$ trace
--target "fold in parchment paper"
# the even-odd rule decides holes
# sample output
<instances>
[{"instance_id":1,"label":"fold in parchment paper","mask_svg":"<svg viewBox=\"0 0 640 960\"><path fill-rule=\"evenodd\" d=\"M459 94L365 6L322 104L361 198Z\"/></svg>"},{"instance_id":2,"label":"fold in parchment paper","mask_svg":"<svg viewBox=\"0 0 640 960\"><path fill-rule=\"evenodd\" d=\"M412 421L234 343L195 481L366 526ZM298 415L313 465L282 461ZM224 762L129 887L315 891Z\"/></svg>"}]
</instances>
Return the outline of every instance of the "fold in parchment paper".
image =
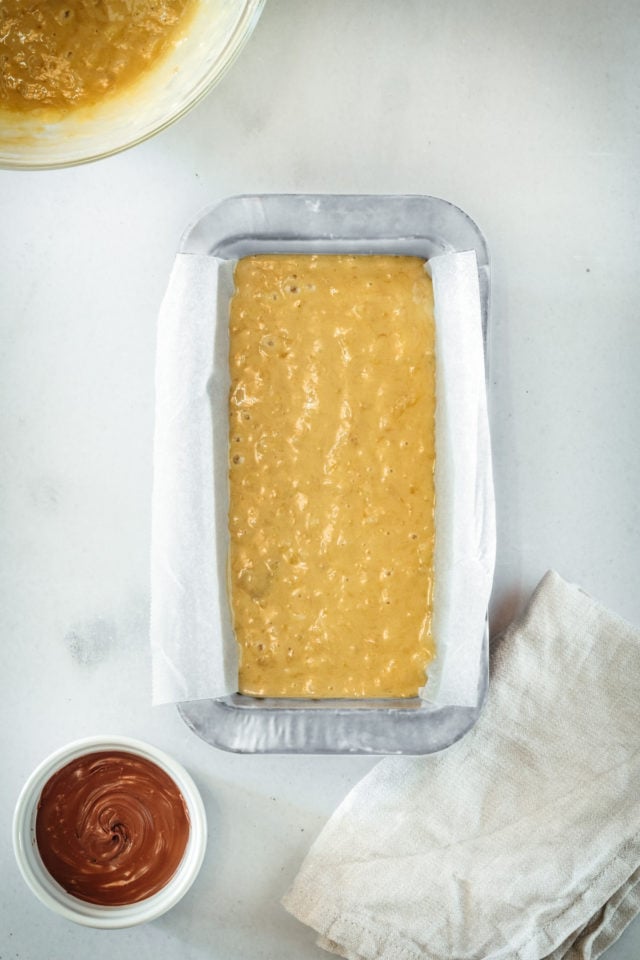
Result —
<instances>
[{"instance_id":1,"label":"fold in parchment paper","mask_svg":"<svg viewBox=\"0 0 640 960\"><path fill-rule=\"evenodd\" d=\"M235 263L206 256L179 254L175 261L158 321L151 560L151 637L154 704L220 697L237 691L237 653L227 596L228 510L228 318ZM436 705L476 706L483 637L495 557L495 518L478 274L474 251L436 256L427 263L434 285L436 328L436 537L433 627L437 653L420 696Z\"/></svg>"}]
</instances>

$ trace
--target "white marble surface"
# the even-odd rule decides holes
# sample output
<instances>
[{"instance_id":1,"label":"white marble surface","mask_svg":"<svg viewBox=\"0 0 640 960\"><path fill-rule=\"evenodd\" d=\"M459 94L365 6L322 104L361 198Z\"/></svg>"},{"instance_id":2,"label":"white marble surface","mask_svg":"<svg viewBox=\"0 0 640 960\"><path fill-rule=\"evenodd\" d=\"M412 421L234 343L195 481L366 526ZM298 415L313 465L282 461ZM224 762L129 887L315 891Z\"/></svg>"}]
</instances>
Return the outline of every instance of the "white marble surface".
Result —
<instances>
[{"instance_id":1,"label":"white marble surface","mask_svg":"<svg viewBox=\"0 0 640 960\"><path fill-rule=\"evenodd\" d=\"M0 223L2 623L0 849L0 958L26 960L124 957L192 960L297 959L323 957L309 933L277 905L310 842L341 797L374 763L366 758L239 757L216 752L189 732L173 708L150 708L148 629L148 552L155 318L180 232L202 206L231 193L261 191L412 192L447 197L466 209L485 230L493 256L491 399L500 539L493 608L496 628L516 612L543 571L552 565L632 621L640 624L640 448L636 415L640 405L640 274L636 265L640 238L640 17L636 0L515 3L511 0L400 2L270 0L248 48L222 83L193 113L157 138L125 154L87 167L48 173L0 172ZM10 819L17 792L34 765L56 746L76 737L106 731L143 737L176 755L193 773L203 792L212 832L206 862L197 883L178 907L146 928L102 933L69 925L40 906L19 877L10 848ZM635 960L640 953L640 920L607 953L608 960Z\"/></svg>"}]
</instances>

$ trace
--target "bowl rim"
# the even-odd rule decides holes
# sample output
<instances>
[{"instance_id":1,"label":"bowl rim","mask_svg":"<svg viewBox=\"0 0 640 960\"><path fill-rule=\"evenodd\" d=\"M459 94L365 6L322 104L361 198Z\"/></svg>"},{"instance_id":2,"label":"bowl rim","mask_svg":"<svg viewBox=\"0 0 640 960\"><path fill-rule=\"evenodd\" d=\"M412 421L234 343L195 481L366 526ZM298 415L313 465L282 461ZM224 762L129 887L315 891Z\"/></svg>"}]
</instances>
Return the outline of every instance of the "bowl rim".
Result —
<instances>
[{"instance_id":1,"label":"bowl rim","mask_svg":"<svg viewBox=\"0 0 640 960\"><path fill-rule=\"evenodd\" d=\"M22 787L15 806L12 827L13 850L20 873L33 894L52 911L80 925L106 929L124 928L147 922L160 916L176 904L192 885L201 867L207 845L207 824L204 806L199 790L190 775L179 762L162 750L146 742L131 737L115 735L96 735L75 740L57 749L38 764ZM189 837L180 865L164 887L154 895L136 903L114 906L92 904L74 897L63 888L47 871L39 856L34 830L35 811L43 788L50 778L68 762L93 752L109 752L116 750L131 753L149 760L169 775L181 792L188 810L190 823Z\"/></svg>"}]
</instances>

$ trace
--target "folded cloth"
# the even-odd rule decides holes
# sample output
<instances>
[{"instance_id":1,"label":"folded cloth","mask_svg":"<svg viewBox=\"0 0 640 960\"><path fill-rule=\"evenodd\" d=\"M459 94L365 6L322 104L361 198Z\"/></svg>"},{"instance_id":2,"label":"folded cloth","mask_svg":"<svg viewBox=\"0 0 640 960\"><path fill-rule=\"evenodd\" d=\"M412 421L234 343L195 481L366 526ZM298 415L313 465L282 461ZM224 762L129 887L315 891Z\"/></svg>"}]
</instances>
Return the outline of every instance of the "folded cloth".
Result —
<instances>
[{"instance_id":1,"label":"folded cloth","mask_svg":"<svg viewBox=\"0 0 640 960\"><path fill-rule=\"evenodd\" d=\"M618 936L640 909L640 632L551 571L543 578L525 612L493 646L491 688L485 709L474 729L460 743L433 757L384 759L346 798L314 844L284 902L285 908L320 933L320 946L352 960L595 960Z\"/></svg>"}]
</instances>

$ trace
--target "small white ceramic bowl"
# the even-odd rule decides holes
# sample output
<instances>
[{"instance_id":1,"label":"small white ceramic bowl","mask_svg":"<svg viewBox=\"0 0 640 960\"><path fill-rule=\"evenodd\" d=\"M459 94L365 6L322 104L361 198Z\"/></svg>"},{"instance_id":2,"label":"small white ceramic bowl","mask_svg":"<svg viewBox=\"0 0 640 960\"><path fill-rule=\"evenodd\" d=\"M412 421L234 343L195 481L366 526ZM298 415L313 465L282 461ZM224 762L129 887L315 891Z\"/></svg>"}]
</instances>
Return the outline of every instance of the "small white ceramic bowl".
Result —
<instances>
[{"instance_id":1,"label":"small white ceramic bowl","mask_svg":"<svg viewBox=\"0 0 640 960\"><path fill-rule=\"evenodd\" d=\"M27 884L35 895L54 912L81 925L106 929L122 928L137 925L155 919L175 905L189 889L198 874L206 849L207 827L203 803L195 783L183 767L167 754L148 744L131 738L112 736L98 736L75 741L53 753L36 768L22 789L16 805L13 823L13 844L18 866ZM160 891L147 899L125 906L104 906L85 902L71 895L49 874L40 857L36 841L35 827L38 804L43 788L55 772L73 760L90 753L124 751L151 761L167 773L179 788L187 807L190 821L190 832L184 855L176 872Z\"/></svg>"}]
</instances>

